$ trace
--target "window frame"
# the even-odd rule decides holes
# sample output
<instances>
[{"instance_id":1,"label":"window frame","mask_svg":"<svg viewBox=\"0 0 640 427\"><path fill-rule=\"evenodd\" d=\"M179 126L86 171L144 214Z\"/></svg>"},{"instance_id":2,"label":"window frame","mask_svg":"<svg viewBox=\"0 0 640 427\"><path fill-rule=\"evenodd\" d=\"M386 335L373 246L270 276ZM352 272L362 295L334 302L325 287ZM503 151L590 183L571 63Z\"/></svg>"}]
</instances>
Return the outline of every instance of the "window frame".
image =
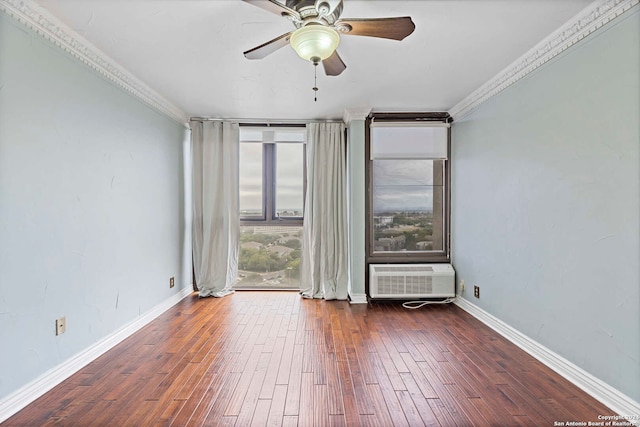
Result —
<instances>
[{"instance_id":1,"label":"window frame","mask_svg":"<svg viewBox=\"0 0 640 427\"><path fill-rule=\"evenodd\" d=\"M238 144L261 144L263 149L262 152L262 216L242 216L239 211L240 226L302 226L304 218L304 205L306 201L307 181L306 176L307 172L306 151L306 131L304 142L263 142L253 142L240 140ZM303 150L302 156L303 168L303 198L302 215L298 217L289 217L281 218L277 216L276 211L277 160L277 144L302 144ZM290 129L302 128L306 130L306 125L276 124L263 125L257 124L241 124L240 127L244 126L253 128L266 130L271 128Z\"/></svg>"},{"instance_id":2,"label":"window frame","mask_svg":"<svg viewBox=\"0 0 640 427\"><path fill-rule=\"evenodd\" d=\"M366 188L365 197L365 262L367 271L369 264L382 263L443 263L450 262L450 227L451 161L451 131L449 127L447 134L447 158L443 162L443 216L442 221L443 249L434 251L380 252L374 251L373 184L373 161L371 157L371 123L382 123L386 122L390 124L406 123L408 125L418 123L443 123L450 124L453 120L447 112L436 112L434 113L373 113L365 120L365 184Z\"/></svg>"}]
</instances>

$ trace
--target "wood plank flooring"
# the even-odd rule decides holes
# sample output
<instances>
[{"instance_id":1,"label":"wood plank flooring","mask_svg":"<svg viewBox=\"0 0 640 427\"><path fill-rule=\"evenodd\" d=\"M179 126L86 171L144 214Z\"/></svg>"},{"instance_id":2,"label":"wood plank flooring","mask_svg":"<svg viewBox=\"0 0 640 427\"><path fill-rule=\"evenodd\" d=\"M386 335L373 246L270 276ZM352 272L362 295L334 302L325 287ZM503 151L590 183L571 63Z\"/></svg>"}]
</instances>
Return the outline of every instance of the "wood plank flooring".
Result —
<instances>
[{"instance_id":1,"label":"wood plank flooring","mask_svg":"<svg viewBox=\"0 0 640 427\"><path fill-rule=\"evenodd\" d=\"M240 292L222 299L189 297L2 424L6 426L377 426L553 426L555 422L598 420L598 415L612 415L612 411L593 399L456 306L428 306L418 310L405 310L397 303L353 305L343 301L302 300L296 292Z\"/></svg>"}]
</instances>

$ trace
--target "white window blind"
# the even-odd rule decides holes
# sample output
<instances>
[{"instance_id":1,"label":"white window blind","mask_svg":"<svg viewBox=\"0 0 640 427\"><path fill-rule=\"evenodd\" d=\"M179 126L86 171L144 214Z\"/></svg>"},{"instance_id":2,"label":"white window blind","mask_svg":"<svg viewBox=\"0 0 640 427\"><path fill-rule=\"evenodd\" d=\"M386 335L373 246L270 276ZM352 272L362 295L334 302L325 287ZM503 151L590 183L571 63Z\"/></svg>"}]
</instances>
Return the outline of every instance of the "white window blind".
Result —
<instances>
[{"instance_id":1,"label":"white window blind","mask_svg":"<svg viewBox=\"0 0 640 427\"><path fill-rule=\"evenodd\" d=\"M373 123L371 129L371 160L388 159L447 159L448 124L443 123L433 124L381 123Z\"/></svg>"},{"instance_id":2,"label":"white window blind","mask_svg":"<svg viewBox=\"0 0 640 427\"><path fill-rule=\"evenodd\" d=\"M286 128L270 128L266 129L263 127L259 128L249 127L240 127L239 134L239 138L240 142L261 142L268 143L291 142L305 142L306 129L304 127Z\"/></svg>"}]
</instances>

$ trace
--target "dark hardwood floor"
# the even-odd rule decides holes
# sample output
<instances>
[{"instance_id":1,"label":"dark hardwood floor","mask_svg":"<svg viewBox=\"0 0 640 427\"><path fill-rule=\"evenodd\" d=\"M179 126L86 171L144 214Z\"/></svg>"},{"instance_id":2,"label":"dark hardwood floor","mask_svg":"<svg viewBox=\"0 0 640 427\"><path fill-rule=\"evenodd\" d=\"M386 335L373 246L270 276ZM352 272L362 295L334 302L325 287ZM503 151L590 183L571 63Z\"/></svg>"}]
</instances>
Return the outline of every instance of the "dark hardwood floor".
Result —
<instances>
[{"instance_id":1,"label":"dark hardwood floor","mask_svg":"<svg viewBox=\"0 0 640 427\"><path fill-rule=\"evenodd\" d=\"M227 426L425 426L554 426L554 422L597 421L599 415L612 415L612 411L593 399L456 306L428 306L418 310L405 310L398 304L351 305L342 301L303 300L296 292L240 292L222 299L189 297L2 424L6 426Z\"/></svg>"}]
</instances>

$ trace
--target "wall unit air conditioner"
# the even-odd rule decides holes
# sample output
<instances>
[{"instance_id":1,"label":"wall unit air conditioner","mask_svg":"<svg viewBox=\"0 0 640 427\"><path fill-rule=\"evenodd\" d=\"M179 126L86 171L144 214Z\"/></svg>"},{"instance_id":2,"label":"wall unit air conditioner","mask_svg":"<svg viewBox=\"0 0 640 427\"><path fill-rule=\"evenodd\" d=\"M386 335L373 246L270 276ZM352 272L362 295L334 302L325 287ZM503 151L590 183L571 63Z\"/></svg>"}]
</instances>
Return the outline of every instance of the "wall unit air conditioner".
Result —
<instances>
[{"instance_id":1,"label":"wall unit air conditioner","mask_svg":"<svg viewBox=\"0 0 640 427\"><path fill-rule=\"evenodd\" d=\"M451 264L369 264L369 293L371 298L398 299L431 298L440 298L455 297L455 273Z\"/></svg>"}]
</instances>

